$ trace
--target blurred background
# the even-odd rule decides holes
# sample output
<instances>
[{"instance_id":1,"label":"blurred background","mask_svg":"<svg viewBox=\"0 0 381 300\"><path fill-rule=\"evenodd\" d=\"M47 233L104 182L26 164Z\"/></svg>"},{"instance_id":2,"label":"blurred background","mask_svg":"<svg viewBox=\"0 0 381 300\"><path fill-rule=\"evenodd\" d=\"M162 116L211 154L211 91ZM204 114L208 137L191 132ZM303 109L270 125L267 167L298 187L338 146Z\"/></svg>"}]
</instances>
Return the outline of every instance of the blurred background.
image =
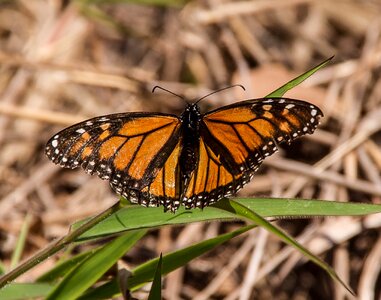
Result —
<instances>
[{"instance_id":1,"label":"blurred background","mask_svg":"<svg viewBox=\"0 0 381 300\"><path fill-rule=\"evenodd\" d=\"M180 114L185 103L170 94L158 91L151 95L152 86L158 85L191 98L197 98L213 90L233 84L243 84L247 90L232 89L207 98L201 104L203 111L249 98L262 97L334 54L333 63L284 96L305 100L318 105L326 115L314 135L303 137L267 159L255 178L240 192L240 196L276 196L373 203L381 203L381 121L381 0L351 0L329 1L301 0L279 1L270 0L246 1L211 0L186 2L166 0L122 1L1 0L0 8L0 257L7 269L22 224L26 219L30 226L23 258L28 257L56 237L67 234L71 223L106 209L118 200L105 181L86 175L82 170L64 170L53 164L44 156L45 142L57 131L86 118L115 112L136 111L155 111ZM256 229L249 234L239 237L166 277L163 294L168 299L351 299L323 271L264 231ZM304 220L282 220L278 224L334 267L340 276L353 287L361 299L380 299L381 281L381 261L380 214L365 217L315 218ZM165 227L152 232L122 260L128 268L158 255L236 228L240 224L213 222L179 227ZM59 254L25 274L20 280L31 281L55 264ZM136 294L139 300L147 296Z\"/></svg>"}]
</instances>

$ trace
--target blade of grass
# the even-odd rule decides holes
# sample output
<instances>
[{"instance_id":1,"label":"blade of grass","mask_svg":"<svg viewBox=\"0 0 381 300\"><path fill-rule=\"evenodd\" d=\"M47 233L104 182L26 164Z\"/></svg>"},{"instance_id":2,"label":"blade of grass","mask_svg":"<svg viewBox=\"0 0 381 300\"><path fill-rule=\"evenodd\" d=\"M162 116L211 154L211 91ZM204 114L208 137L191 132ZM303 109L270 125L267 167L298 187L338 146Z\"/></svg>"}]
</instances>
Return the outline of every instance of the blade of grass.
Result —
<instances>
[{"instance_id":1,"label":"blade of grass","mask_svg":"<svg viewBox=\"0 0 381 300\"><path fill-rule=\"evenodd\" d=\"M231 200L230 207L228 206L220 205L219 208L233 212L242 217L248 219L252 221L259 226L260 226L275 234L287 244L295 248L310 260L317 265L327 272L330 276L332 278L338 282L349 292L353 295L355 295L351 288L342 280L330 266L296 241L296 240L289 236L277 227L273 225L267 221L255 212L251 210L239 203Z\"/></svg>"},{"instance_id":2,"label":"blade of grass","mask_svg":"<svg viewBox=\"0 0 381 300\"><path fill-rule=\"evenodd\" d=\"M80 296L77 300L89 300L98 299L96 300L105 299L111 299L119 297L121 293L117 278L114 278L109 281L95 288L90 289Z\"/></svg>"},{"instance_id":3,"label":"blade of grass","mask_svg":"<svg viewBox=\"0 0 381 300\"><path fill-rule=\"evenodd\" d=\"M92 249L88 251L81 253L70 258L55 265L52 269L45 273L40 276L36 281L39 282L53 282L64 276L66 274L71 270L77 266L86 259L100 249L100 247L98 248Z\"/></svg>"},{"instance_id":4,"label":"blade of grass","mask_svg":"<svg viewBox=\"0 0 381 300\"><path fill-rule=\"evenodd\" d=\"M281 97L288 91L301 83L320 69L327 65L333 58L333 56L332 56L315 67L299 76L293 79L274 91L267 95L265 98Z\"/></svg>"},{"instance_id":5,"label":"blade of grass","mask_svg":"<svg viewBox=\"0 0 381 300\"><path fill-rule=\"evenodd\" d=\"M97 238L104 236L138 228L160 226L168 224L180 224L200 221L221 220L228 220L237 219L237 216L212 207L205 208L204 211L198 210L186 211L182 209L175 215L168 213L163 213L162 208L144 208L136 205L127 207L121 210L119 214L111 214L111 217L102 222L85 234L82 233L99 221L98 216L83 228L79 227L80 223L73 226L73 231L69 235L55 242L54 245L44 249L25 263L9 273L1 277L1 285L5 284L46 258L57 252L64 247L77 236L82 232L81 240ZM336 215L363 215L381 212L381 205L376 205L360 203L348 203L332 202L313 200L297 200L264 198L266 199L237 199L237 201L254 210L264 217L272 216L293 217L319 216ZM118 204L100 215L102 218L119 209ZM218 203L230 202L226 199ZM129 223L123 223L122 220L129 220Z\"/></svg>"},{"instance_id":6,"label":"blade of grass","mask_svg":"<svg viewBox=\"0 0 381 300\"><path fill-rule=\"evenodd\" d=\"M14 252L13 252L10 265L12 270L19 262L22 254L22 252L23 252L27 236L32 219L31 215L27 214L22 225L18 239L16 245Z\"/></svg>"},{"instance_id":7,"label":"blade of grass","mask_svg":"<svg viewBox=\"0 0 381 300\"><path fill-rule=\"evenodd\" d=\"M135 231L132 231L117 238L104 246L89 257L65 276L63 280L55 288L46 299L66 299L66 300L78 298L82 293L92 285L109 269L139 240L145 235L146 230L139 230Z\"/></svg>"},{"instance_id":8,"label":"blade of grass","mask_svg":"<svg viewBox=\"0 0 381 300\"><path fill-rule=\"evenodd\" d=\"M180 208L176 214L164 213L162 207L154 208L146 208L136 205L132 205L123 208L95 226L83 234L77 241L84 241L138 228L151 228L166 225L185 224L195 222L217 220L236 220L238 216L227 211L223 211L213 206L207 207L202 210L198 209L191 210L187 210ZM238 198L234 200L254 211L264 217L299 217L304 218L310 216L330 216L363 215L381 212L381 205L357 203L349 203L313 200L272 198L264 198L250 199ZM217 203L228 203L232 200L222 199ZM73 229L79 226L85 221L81 221L73 225Z\"/></svg>"},{"instance_id":9,"label":"blade of grass","mask_svg":"<svg viewBox=\"0 0 381 300\"><path fill-rule=\"evenodd\" d=\"M165 275L178 268L183 266L191 260L199 256L229 240L257 226L251 224L250 226L246 226L230 233L224 234L216 237L167 254L162 257L162 270L161 274ZM132 275L128 279L128 288L133 291L136 290L146 283L152 281L158 264L158 257L137 267L132 271ZM116 277L101 286L89 290L78 299L88 300L96 298L99 299L108 299L117 296L120 292L118 283Z\"/></svg>"},{"instance_id":10,"label":"blade of grass","mask_svg":"<svg viewBox=\"0 0 381 300\"><path fill-rule=\"evenodd\" d=\"M163 256L162 261L162 276L184 265L193 259L203 254L221 244L255 227L253 224L249 226L246 226L232 232L215 237L190 246L170 253ZM158 261L158 257L138 266L132 272L131 276L129 277L128 284L129 289L133 291L140 287L144 283L152 281Z\"/></svg>"},{"instance_id":11,"label":"blade of grass","mask_svg":"<svg viewBox=\"0 0 381 300\"><path fill-rule=\"evenodd\" d=\"M107 217L121 208L120 203L118 202L99 214L88 220L79 227L69 233L65 236L60 238L53 242L36 254L31 257L11 271L5 274L0 277L0 288L1 288L8 284L16 278L49 257L61 250L66 246L73 242L80 236L85 232Z\"/></svg>"},{"instance_id":12,"label":"blade of grass","mask_svg":"<svg viewBox=\"0 0 381 300\"><path fill-rule=\"evenodd\" d=\"M52 290L53 286L47 283L13 283L8 285L2 289L0 289L0 299L5 300L20 300L38 298L43 298Z\"/></svg>"},{"instance_id":13,"label":"blade of grass","mask_svg":"<svg viewBox=\"0 0 381 300\"><path fill-rule=\"evenodd\" d=\"M148 298L148 300L154 300L161 299L161 282L162 262L162 254L160 254L159 260L156 268L154 278L152 284L152 285Z\"/></svg>"},{"instance_id":14,"label":"blade of grass","mask_svg":"<svg viewBox=\"0 0 381 300\"><path fill-rule=\"evenodd\" d=\"M0 263L0 275L3 275L6 271L6 269L4 264L1 260Z\"/></svg>"},{"instance_id":15,"label":"blade of grass","mask_svg":"<svg viewBox=\"0 0 381 300\"><path fill-rule=\"evenodd\" d=\"M227 241L251 229L256 227L256 225L249 225L236 230L232 232L223 234L216 237L167 254L162 257L162 269L161 274L165 275L183 266L193 259L205 253ZM158 263L158 257L142 264L134 269L131 275L128 279L128 286L129 290L134 291L138 289L144 284L153 280ZM118 283L116 277L101 286L88 291L78 299L85 300L94 299L94 296L101 295L100 299L108 299L116 296L120 292Z\"/></svg>"},{"instance_id":16,"label":"blade of grass","mask_svg":"<svg viewBox=\"0 0 381 300\"><path fill-rule=\"evenodd\" d=\"M285 212L294 216L300 214L302 217L308 215L324 215L328 214L335 215L358 215L381 212L381 205L376 205L353 203L345 203L349 205L344 205L340 202L332 202L312 200L299 200L277 199L237 199L237 202L244 204L249 208L256 208L263 213L278 215L285 215ZM162 213L162 209L148 209L138 206L133 206L138 210L131 210L132 206L125 209L132 214L119 217L129 219L129 224L131 220L134 226L139 226L139 224L134 224L134 218L135 216L142 227L146 225L144 216L152 216L151 211L158 210L158 216L154 215L154 218L162 216L173 218L173 214ZM118 291L118 286L117 282L109 282L109 283L88 292L81 297L81 299L93 299L94 295L99 295L103 293L105 299L115 296ZM148 281L149 275L145 275L144 280L139 280L139 275L141 278L141 271L137 271L138 278L135 282L138 286L132 286L135 290L140 286L138 285ZM220 211L223 216L232 216L232 212ZM216 206L224 203L227 205L233 201L224 200L219 202ZM153 263L152 268L148 273L153 274L157 263ZM140 215L139 210L145 214ZM177 256L173 259L177 262ZM276 209L274 209L274 202L276 205ZM219 209L217 206L213 210ZM236 220L239 217L235 215ZM204 212L209 209L207 207ZM147 266L142 268L149 268ZM182 265L177 266L181 267ZM131 289L131 281L130 286Z\"/></svg>"}]
</instances>

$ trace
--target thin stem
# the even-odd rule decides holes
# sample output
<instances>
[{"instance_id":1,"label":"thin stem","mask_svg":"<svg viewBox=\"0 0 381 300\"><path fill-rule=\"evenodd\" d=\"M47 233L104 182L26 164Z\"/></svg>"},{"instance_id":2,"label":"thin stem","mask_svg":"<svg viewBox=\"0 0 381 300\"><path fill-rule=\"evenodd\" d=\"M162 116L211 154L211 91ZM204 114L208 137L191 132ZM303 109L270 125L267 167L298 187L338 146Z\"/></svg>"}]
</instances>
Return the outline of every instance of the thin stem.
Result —
<instances>
[{"instance_id":1,"label":"thin stem","mask_svg":"<svg viewBox=\"0 0 381 300\"><path fill-rule=\"evenodd\" d=\"M46 247L31 257L14 269L4 275L0 277L0 289L41 262L53 255L62 249L69 244L73 242L80 236L85 232L121 208L119 200L113 205L109 208L99 214L95 216L79 227L75 230L60 238L59 238L51 243Z\"/></svg>"}]
</instances>

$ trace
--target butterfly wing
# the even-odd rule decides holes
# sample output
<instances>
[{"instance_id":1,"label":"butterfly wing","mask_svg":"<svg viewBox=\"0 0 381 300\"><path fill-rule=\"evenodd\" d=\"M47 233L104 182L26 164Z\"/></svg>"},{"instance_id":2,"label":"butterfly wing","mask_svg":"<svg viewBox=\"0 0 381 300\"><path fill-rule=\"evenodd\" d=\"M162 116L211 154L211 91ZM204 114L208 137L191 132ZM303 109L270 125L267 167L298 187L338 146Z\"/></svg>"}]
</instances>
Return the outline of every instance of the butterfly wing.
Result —
<instances>
[{"instance_id":1,"label":"butterfly wing","mask_svg":"<svg viewBox=\"0 0 381 300\"><path fill-rule=\"evenodd\" d=\"M199 153L197 166L189 180L189 183L184 192L182 198L183 204L187 209L198 207L202 208L215 202L221 199L222 197L231 195L250 180L246 174L240 173L234 174L226 165L222 163L222 158L218 151L213 150L209 143L208 139L202 134L199 141Z\"/></svg>"},{"instance_id":2,"label":"butterfly wing","mask_svg":"<svg viewBox=\"0 0 381 300\"><path fill-rule=\"evenodd\" d=\"M180 147L181 123L177 116L162 114L138 113L123 113L94 118L77 124L65 129L54 136L48 142L46 148L46 155L55 163L67 168L74 168L81 166L87 172L91 174L97 174L100 178L109 180L112 188L118 193L128 198L132 201L145 205L156 205L177 194L178 186L175 181L176 172ZM166 180L171 184L165 186Z\"/></svg>"},{"instance_id":3,"label":"butterfly wing","mask_svg":"<svg viewBox=\"0 0 381 300\"><path fill-rule=\"evenodd\" d=\"M153 206L164 205L164 211L170 210L174 213L180 205L179 199L181 192L180 190L181 186L180 178L179 159L182 146L182 140L180 138L164 164L158 171L156 176L152 182L141 190L129 190L129 193L126 195L131 201L142 204L146 206Z\"/></svg>"},{"instance_id":4,"label":"butterfly wing","mask_svg":"<svg viewBox=\"0 0 381 300\"><path fill-rule=\"evenodd\" d=\"M224 197L232 195L248 183L262 162L264 158L274 153L277 149L277 144L283 142L289 142L306 133L313 133L319 123L319 119L323 114L319 108L307 102L284 98L276 98L274 99L260 99L243 101L215 110L204 115L200 130L201 135L199 157L197 166L184 193L184 204L188 207L204 207Z\"/></svg>"}]
</instances>

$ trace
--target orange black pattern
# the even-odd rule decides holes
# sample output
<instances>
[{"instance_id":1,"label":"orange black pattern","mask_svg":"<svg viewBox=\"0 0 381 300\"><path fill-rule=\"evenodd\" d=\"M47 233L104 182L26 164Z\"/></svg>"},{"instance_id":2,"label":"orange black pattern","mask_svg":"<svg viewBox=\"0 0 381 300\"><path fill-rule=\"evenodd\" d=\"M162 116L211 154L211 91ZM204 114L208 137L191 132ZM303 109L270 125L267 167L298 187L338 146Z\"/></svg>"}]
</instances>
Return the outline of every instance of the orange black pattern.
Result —
<instances>
[{"instance_id":1,"label":"orange black pattern","mask_svg":"<svg viewBox=\"0 0 381 300\"><path fill-rule=\"evenodd\" d=\"M165 210L176 211L180 205L190 208L203 208L223 198L234 194L251 180L264 158L277 151L278 144L284 142L289 143L296 138L307 133L313 133L323 115L320 109L314 105L303 101L284 98L263 98L240 102L217 109L202 115L196 102L188 104L181 116L157 113L124 113L108 115L90 119L67 128L52 137L47 143L46 154L53 162L67 168L81 167L90 174L96 174L102 179L109 180L112 189L133 202L146 206L156 206L163 205Z\"/></svg>"}]
</instances>

